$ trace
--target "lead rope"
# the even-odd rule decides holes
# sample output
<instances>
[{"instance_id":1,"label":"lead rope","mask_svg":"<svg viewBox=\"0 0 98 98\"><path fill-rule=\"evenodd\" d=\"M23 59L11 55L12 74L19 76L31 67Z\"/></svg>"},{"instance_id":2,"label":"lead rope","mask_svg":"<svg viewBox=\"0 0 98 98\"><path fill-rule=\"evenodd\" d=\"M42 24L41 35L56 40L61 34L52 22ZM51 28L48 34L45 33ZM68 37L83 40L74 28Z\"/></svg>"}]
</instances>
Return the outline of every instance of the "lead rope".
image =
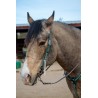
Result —
<instances>
[{"instance_id":1,"label":"lead rope","mask_svg":"<svg viewBox=\"0 0 98 98\"><path fill-rule=\"evenodd\" d=\"M59 82L65 78L67 78L76 68L77 67L79 66L77 64L70 72L66 74L61 78L55 82L50 83L52 82L43 82L41 78L42 77L39 77L39 81L43 83L44 84L55 84ZM47 67L47 69L48 69L48 68Z\"/></svg>"},{"instance_id":2,"label":"lead rope","mask_svg":"<svg viewBox=\"0 0 98 98\"><path fill-rule=\"evenodd\" d=\"M79 98L77 91L76 85L78 80L80 79L81 75L80 73L77 77L73 77L75 78L69 76L76 68L77 67L79 66L77 64L69 73L65 72L64 71L64 76L55 82L50 83L52 82L43 82L40 76L39 78L38 78L41 83L45 85L54 84L58 83L59 82L65 78L68 78L73 84L74 89L75 93L75 94L77 97L78 98ZM47 71L50 67L50 66L46 69Z\"/></svg>"}]
</instances>

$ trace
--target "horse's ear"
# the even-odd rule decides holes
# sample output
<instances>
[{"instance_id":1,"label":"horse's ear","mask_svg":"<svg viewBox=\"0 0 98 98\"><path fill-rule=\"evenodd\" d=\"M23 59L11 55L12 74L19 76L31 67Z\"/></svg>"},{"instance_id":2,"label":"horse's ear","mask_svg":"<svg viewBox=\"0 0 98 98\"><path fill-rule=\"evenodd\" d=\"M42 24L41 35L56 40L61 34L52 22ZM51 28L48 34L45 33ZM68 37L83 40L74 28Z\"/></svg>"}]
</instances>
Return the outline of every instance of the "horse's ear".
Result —
<instances>
[{"instance_id":1,"label":"horse's ear","mask_svg":"<svg viewBox=\"0 0 98 98\"><path fill-rule=\"evenodd\" d=\"M53 11L52 15L46 20L46 24L49 25L51 25L53 23L54 19L54 17L55 11Z\"/></svg>"},{"instance_id":2,"label":"horse's ear","mask_svg":"<svg viewBox=\"0 0 98 98\"><path fill-rule=\"evenodd\" d=\"M30 15L29 16L29 12L27 12L27 19L30 25L33 21L34 21Z\"/></svg>"}]
</instances>

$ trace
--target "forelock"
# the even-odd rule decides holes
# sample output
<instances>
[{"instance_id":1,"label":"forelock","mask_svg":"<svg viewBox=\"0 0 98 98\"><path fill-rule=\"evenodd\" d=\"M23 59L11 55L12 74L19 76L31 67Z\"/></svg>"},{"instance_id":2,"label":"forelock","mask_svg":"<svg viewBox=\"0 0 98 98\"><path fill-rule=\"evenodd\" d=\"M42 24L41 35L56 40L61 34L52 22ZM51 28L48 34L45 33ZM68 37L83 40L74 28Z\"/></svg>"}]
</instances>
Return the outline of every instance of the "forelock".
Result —
<instances>
[{"instance_id":1,"label":"forelock","mask_svg":"<svg viewBox=\"0 0 98 98\"><path fill-rule=\"evenodd\" d=\"M33 22L32 22L28 31L27 35L25 39L25 43L27 46L32 38L35 39L36 39L39 34L42 30L42 26L43 28L42 23L43 20L37 20Z\"/></svg>"}]
</instances>

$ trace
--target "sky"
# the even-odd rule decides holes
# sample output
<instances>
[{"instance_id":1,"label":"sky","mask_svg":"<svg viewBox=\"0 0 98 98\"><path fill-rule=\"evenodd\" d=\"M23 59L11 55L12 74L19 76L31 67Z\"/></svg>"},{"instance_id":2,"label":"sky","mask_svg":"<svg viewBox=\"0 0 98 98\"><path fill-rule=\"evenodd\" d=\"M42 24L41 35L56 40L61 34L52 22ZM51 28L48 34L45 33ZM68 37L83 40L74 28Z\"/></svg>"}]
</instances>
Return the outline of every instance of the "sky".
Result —
<instances>
[{"instance_id":1,"label":"sky","mask_svg":"<svg viewBox=\"0 0 98 98\"><path fill-rule=\"evenodd\" d=\"M74 21L81 20L81 0L16 0L16 24L25 24L29 23L27 21L27 12L29 12L31 17L35 20L40 19L46 19L51 16L51 15L54 9L55 11L55 15L54 20L70 21Z\"/></svg>"}]
</instances>

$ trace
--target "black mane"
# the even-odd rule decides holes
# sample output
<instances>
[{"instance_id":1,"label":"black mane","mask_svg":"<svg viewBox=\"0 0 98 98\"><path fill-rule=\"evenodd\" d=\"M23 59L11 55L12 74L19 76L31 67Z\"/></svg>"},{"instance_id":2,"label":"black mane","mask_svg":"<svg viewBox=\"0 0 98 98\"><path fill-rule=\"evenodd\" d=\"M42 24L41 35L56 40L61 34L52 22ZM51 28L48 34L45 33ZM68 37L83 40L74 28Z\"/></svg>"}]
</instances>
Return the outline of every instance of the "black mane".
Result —
<instances>
[{"instance_id":1,"label":"black mane","mask_svg":"<svg viewBox=\"0 0 98 98\"><path fill-rule=\"evenodd\" d=\"M25 39L25 44L28 45L31 39L32 38L36 38L42 30L42 21L44 20L35 20L37 21L32 22L28 31L27 35Z\"/></svg>"}]
</instances>

